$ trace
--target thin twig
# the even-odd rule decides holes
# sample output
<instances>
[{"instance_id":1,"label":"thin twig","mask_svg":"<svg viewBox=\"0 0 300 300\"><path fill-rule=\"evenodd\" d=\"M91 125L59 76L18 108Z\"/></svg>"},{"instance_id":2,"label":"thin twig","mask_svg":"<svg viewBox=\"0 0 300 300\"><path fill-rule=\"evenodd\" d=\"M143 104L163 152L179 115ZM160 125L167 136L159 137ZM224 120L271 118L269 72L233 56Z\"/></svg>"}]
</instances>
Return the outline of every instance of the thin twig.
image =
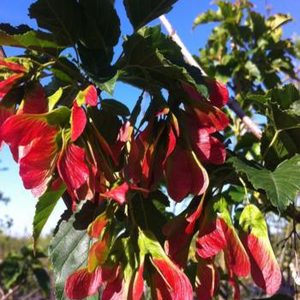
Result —
<instances>
[{"instance_id":1,"label":"thin twig","mask_svg":"<svg viewBox=\"0 0 300 300\"><path fill-rule=\"evenodd\" d=\"M203 76L207 76L206 72L205 72L194 58L180 38L171 24L168 20L165 15L163 15L159 17L159 18L161 22L174 42L180 47L184 58L186 62L200 70ZM244 112L237 101L232 99L231 98L229 102L228 103L229 108L234 111L237 115L242 121L247 128L257 139L261 139L262 135L262 131L260 129Z\"/></svg>"},{"instance_id":2,"label":"thin twig","mask_svg":"<svg viewBox=\"0 0 300 300\"><path fill-rule=\"evenodd\" d=\"M21 286L19 285L15 286L12 290L11 288L8 293L2 297L1 298L0 300L8 300L15 292L19 290Z\"/></svg>"},{"instance_id":3,"label":"thin twig","mask_svg":"<svg viewBox=\"0 0 300 300\"><path fill-rule=\"evenodd\" d=\"M2 46L0 46L0 59L2 59L6 57L6 54Z\"/></svg>"}]
</instances>

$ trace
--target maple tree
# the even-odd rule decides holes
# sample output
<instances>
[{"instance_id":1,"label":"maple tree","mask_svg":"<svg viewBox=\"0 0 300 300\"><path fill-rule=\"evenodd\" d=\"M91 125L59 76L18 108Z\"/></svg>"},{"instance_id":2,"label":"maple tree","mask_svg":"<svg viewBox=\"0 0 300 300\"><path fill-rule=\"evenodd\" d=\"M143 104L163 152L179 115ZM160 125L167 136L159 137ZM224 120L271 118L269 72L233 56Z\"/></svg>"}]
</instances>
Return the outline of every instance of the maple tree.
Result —
<instances>
[{"instance_id":1,"label":"maple tree","mask_svg":"<svg viewBox=\"0 0 300 300\"><path fill-rule=\"evenodd\" d=\"M24 186L38 198L33 225L33 237L36 244L43 228L57 202L62 198L68 208L59 223L50 248L50 255L55 273L56 299L83 299L91 296L95 299L141 299L150 294L153 299L212 299L225 283L232 287L232 297L239 300L241 279L251 276L254 283L268 295L274 295L281 286L282 274L269 240L265 214L269 211L279 212L288 220L299 221L299 212L295 207L294 201L300 188L299 146L294 138L299 132L299 91L292 84L282 87L282 73L297 80L292 59L296 58L296 48L292 41L283 39L281 28L291 17L277 14L266 20L253 10L249 0L233 4L219 0L219 10L203 13L195 21L195 25L219 21L198 60L209 75L205 75L186 62L179 46L158 27L147 27L148 23L171 9L177 0L155 1L123 0L127 15L134 29L133 34L124 38L121 55L115 60L114 49L120 38L120 20L112 0L38 0L29 7L29 15L37 21L39 29L35 30L23 25L15 28L7 24L0 24L0 44L27 49L22 56L0 59L0 143L7 143L19 167ZM257 113L267 116L262 142L244 131L241 121L223 107L233 105L228 95L233 93L244 111L251 115ZM140 89L141 93L131 112L125 103L110 98L118 80ZM169 209L177 203L186 206L178 215ZM150 99L146 112L142 113L142 103L146 98ZM231 51L227 46L232 38Z\"/></svg>"}]
</instances>

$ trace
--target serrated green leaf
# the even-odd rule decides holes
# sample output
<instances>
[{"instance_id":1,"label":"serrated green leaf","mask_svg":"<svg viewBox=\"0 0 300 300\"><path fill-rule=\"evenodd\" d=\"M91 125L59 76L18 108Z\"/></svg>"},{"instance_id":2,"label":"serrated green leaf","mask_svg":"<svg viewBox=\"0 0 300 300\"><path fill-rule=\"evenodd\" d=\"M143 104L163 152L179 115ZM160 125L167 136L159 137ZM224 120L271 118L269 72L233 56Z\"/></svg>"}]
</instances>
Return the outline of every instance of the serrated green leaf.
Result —
<instances>
[{"instance_id":1,"label":"serrated green leaf","mask_svg":"<svg viewBox=\"0 0 300 300\"><path fill-rule=\"evenodd\" d=\"M268 92L267 95L270 99L272 103L279 105L280 109L285 110L289 109L292 104L300 99L300 92L292 83L281 88L275 88Z\"/></svg>"},{"instance_id":2,"label":"serrated green leaf","mask_svg":"<svg viewBox=\"0 0 300 300\"><path fill-rule=\"evenodd\" d=\"M258 169L248 165L248 164L241 160L235 157L230 158L229 160L233 165L237 172L245 174L255 189L259 190L260 189L265 191L271 203L281 211L282 211L290 204L295 200L296 196L300 189L300 155L295 155L294 157L281 163L273 172L269 170L265 169Z\"/></svg>"},{"instance_id":3,"label":"serrated green leaf","mask_svg":"<svg viewBox=\"0 0 300 300\"><path fill-rule=\"evenodd\" d=\"M126 9L127 15L129 19L135 30L140 28L161 15L171 10L173 5L179 0L124 0L124 5Z\"/></svg>"},{"instance_id":4,"label":"serrated green leaf","mask_svg":"<svg viewBox=\"0 0 300 300\"><path fill-rule=\"evenodd\" d=\"M50 190L46 191L46 193L40 197L36 205L35 213L33 223L33 237L35 245L47 221L58 201L64 192L66 188L64 184L59 188L59 189L54 191Z\"/></svg>"},{"instance_id":5,"label":"serrated green leaf","mask_svg":"<svg viewBox=\"0 0 300 300\"><path fill-rule=\"evenodd\" d=\"M67 277L75 271L80 268L86 266L90 242L90 238L87 234L86 229L76 229L74 226L75 218L75 214L67 221L63 221L60 225L59 229L52 241L49 250L50 258L52 263L55 276L56 299L61 300L66 300L66 297L64 295L64 287Z\"/></svg>"},{"instance_id":6,"label":"serrated green leaf","mask_svg":"<svg viewBox=\"0 0 300 300\"><path fill-rule=\"evenodd\" d=\"M185 67L186 65L184 61L179 47L170 39L161 33L160 27L155 27L153 28L143 28L126 40L123 46L124 50L124 55L122 59L119 63L123 71L120 77L121 80L136 86L142 89L146 89L156 91L160 88L165 88L176 93L176 84L177 82L178 92L182 92L182 82L187 82L194 86L197 89L202 87L196 83Z\"/></svg>"}]
</instances>

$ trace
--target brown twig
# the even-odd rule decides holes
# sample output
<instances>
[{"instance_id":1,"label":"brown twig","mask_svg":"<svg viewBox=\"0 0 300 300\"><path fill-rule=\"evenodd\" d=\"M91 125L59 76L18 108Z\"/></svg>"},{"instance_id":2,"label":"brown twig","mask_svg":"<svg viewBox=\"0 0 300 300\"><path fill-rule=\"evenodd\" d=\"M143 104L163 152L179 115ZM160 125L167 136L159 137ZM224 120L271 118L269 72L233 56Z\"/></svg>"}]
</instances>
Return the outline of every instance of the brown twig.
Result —
<instances>
[{"instance_id":1,"label":"brown twig","mask_svg":"<svg viewBox=\"0 0 300 300\"><path fill-rule=\"evenodd\" d=\"M19 290L21 286L19 285L16 286L12 289L8 290L10 291L2 297L1 298L0 300L8 300L15 292Z\"/></svg>"},{"instance_id":2,"label":"brown twig","mask_svg":"<svg viewBox=\"0 0 300 300\"><path fill-rule=\"evenodd\" d=\"M0 60L2 57L2 59L6 57L6 54L2 46L0 46Z\"/></svg>"},{"instance_id":3,"label":"brown twig","mask_svg":"<svg viewBox=\"0 0 300 300\"><path fill-rule=\"evenodd\" d=\"M180 47L184 58L186 62L200 70L203 76L207 76L206 72L205 72L194 58L180 38L171 24L168 20L165 15L163 15L159 17L159 18L161 22L174 42ZM231 99L228 104L229 108L234 111L237 115L242 121L247 128L257 139L261 139L262 135L262 131L260 129L244 112L237 101L232 99Z\"/></svg>"}]
</instances>

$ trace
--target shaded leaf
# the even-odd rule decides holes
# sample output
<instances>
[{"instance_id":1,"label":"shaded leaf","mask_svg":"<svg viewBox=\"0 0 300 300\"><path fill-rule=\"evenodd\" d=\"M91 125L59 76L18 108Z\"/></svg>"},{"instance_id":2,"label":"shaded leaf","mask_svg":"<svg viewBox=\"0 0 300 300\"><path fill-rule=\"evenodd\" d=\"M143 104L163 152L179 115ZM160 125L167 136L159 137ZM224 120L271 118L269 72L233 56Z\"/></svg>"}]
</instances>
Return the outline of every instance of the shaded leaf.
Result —
<instances>
[{"instance_id":1,"label":"shaded leaf","mask_svg":"<svg viewBox=\"0 0 300 300\"><path fill-rule=\"evenodd\" d=\"M53 33L56 38L60 42L66 43L68 45L72 45L78 40L80 32L81 22L80 6L78 5L77 1L73 0L38 0L30 6L29 11L29 16L37 21L39 27L46 29Z\"/></svg>"},{"instance_id":2,"label":"shaded leaf","mask_svg":"<svg viewBox=\"0 0 300 300\"><path fill-rule=\"evenodd\" d=\"M140 28L161 15L168 12L172 9L172 5L178 1L176 0L124 0L124 5L126 9L127 15L129 19L135 30Z\"/></svg>"},{"instance_id":3,"label":"shaded leaf","mask_svg":"<svg viewBox=\"0 0 300 300\"><path fill-rule=\"evenodd\" d=\"M80 0L79 3L81 4L82 10L84 17L81 39L82 43L87 47L93 49L107 49L111 48L117 44L120 36L120 21L116 11L113 5L110 0Z\"/></svg>"},{"instance_id":4,"label":"shaded leaf","mask_svg":"<svg viewBox=\"0 0 300 300\"><path fill-rule=\"evenodd\" d=\"M120 102L116 100L112 99L106 99L101 102L101 106L104 111L108 111L113 114L122 116L126 116L130 115L130 112L127 106Z\"/></svg>"}]
</instances>

